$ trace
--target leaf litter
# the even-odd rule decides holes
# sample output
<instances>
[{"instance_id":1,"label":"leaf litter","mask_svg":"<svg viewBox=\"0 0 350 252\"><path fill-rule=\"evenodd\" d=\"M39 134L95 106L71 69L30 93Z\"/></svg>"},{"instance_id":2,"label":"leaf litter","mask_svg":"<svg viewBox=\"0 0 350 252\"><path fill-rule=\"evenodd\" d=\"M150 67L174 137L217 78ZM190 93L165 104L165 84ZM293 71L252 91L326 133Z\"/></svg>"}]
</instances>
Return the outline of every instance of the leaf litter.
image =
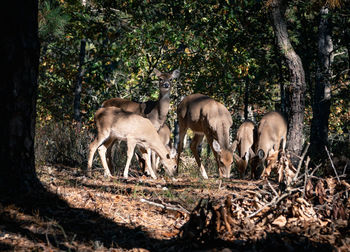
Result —
<instances>
[{"instance_id":1,"label":"leaf litter","mask_svg":"<svg viewBox=\"0 0 350 252\"><path fill-rule=\"evenodd\" d=\"M45 166L38 168L38 176L47 190L57 195L67 203L68 207L55 206L44 211L52 211L57 218L43 219L40 213L28 213L14 205L0 205L0 249L5 250L35 250L56 251L60 250L87 251L190 251L196 250L207 251L236 251L244 250L261 251L267 248L281 248L314 251L321 249L326 250L350 251L349 221L350 207L349 193L350 185L346 175L339 179L335 177L321 178L314 176L312 171L307 170L301 176L286 160L280 159L277 163L276 179L262 180L248 180L212 178L208 180L183 176L173 179L166 177L154 180L144 176L135 177L127 180L121 178L105 179L96 171L93 178L86 177L79 169L61 166ZM108 227L112 223L124 228L127 232L116 235ZM64 228L60 223L70 223L77 225L77 230ZM87 218L80 213L80 209L97 213ZM102 227L106 228L94 230L79 228L93 226ZM108 238L96 240L95 236ZM16 232L20 229L27 232ZM71 214L74 210L79 214ZM103 224L107 219L109 224Z\"/></svg>"}]
</instances>

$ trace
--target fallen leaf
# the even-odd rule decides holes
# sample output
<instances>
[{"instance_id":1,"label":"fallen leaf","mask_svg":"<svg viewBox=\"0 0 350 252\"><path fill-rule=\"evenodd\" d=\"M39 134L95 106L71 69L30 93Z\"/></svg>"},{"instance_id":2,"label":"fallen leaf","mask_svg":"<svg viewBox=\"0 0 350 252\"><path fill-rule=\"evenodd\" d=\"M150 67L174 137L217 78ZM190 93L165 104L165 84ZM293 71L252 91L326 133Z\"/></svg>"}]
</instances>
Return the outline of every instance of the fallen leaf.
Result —
<instances>
[{"instance_id":1,"label":"fallen leaf","mask_svg":"<svg viewBox=\"0 0 350 252\"><path fill-rule=\"evenodd\" d=\"M279 216L279 217L275 219L272 223L274 225L276 225L282 228L283 227L286 225L287 221L287 219L282 215Z\"/></svg>"}]
</instances>

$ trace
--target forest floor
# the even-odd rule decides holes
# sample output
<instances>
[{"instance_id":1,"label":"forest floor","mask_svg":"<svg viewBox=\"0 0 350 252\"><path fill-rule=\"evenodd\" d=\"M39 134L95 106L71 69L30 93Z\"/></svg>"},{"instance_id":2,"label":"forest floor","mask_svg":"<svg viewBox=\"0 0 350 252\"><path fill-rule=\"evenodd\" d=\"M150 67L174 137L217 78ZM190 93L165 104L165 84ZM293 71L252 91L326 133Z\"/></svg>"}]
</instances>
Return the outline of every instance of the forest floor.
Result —
<instances>
[{"instance_id":1,"label":"forest floor","mask_svg":"<svg viewBox=\"0 0 350 252\"><path fill-rule=\"evenodd\" d=\"M275 181L233 179L223 180L216 177L206 180L183 173L174 180L162 175L157 181L131 171L132 176L127 180L120 178L106 179L101 175L101 171L95 171L92 178L86 177L80 169L58 165L38 167L37 174L48 193L22 197L20 202L8 203L12 200L5 200L0 203L0 250L45 251L268 251L277 249L291 251L350 251L349 215L350 203L348 195L349 185L343 178L340 184L333 178L317 180L304 185L305 190L296 189L285 193L279 191L278 185Z\"/></svg>"}]
</instances>

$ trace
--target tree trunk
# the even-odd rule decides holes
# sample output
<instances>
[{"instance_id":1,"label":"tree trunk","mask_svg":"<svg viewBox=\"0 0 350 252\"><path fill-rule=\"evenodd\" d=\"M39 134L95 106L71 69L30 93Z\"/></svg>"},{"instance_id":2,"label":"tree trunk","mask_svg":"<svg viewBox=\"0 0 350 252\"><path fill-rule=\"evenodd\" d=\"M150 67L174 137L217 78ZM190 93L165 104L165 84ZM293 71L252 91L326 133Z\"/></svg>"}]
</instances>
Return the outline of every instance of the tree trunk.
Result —
<instances>
[{"instance_id":1,"label":"tree trunk","mask_svg":"<svg viewBox=\"0 0 350 252\"><path fill-rule=\"evenodd\" d=\"M331 27L329 23L328 16L329 11L327 7L323 7L320 11L320 21L318 37L318 64L316 76L316 81L314 94L313 111L313 115L310 138L311 142L311 149L313 156L318 157L324 156L325 152L324 146L328 146L328 121L330 112L331 98L331 86L330 79L332 75L331 67L333 60L332 52L333 50L333 46L331 34Z\"/></svg>"},{"instance_id":2,"label":"tree trunk","mask_svg":"<svg viewBox=\"0 0 350 252\"><path fill-rule=\"evenodd\" d=\"M273 0L271 3L271 11L274 27L275 34L277 38L277 42L282 54L284 57L289 70L290 85L286 89L286 96L289 100L290 107L288 113L288 124L289 128L288 133L288 150L296 155L300 155L302 150L303 142L303 130L305 102L304 94L305 92L305 76L302 63L300 57L297 55L292 46L288 35L286 22L284 17L286 9L287 2L283 0Z\"/></svg>"},{"instance_id":3,"label":"tree trunk","mask_svg":"<svg viewBox=\"0 0 350 252\"><path fill-rule=\"evenodd\" d=\"M246 77L245 86L244 103L244 119L247 120L248 120L248 115L249 99L249 80L248 76Z\"/></svg>"},{"instance_id":4,"label":"tree trunk","mask_svg":"<svg viewBox=\"0 0 350 252\"><path fill-rule=\"evenodd\" d=\"M3 28L0 40L1 46L2 84L0 86L1 107L2 121L0 125L1 142L0 161L1 159L0 174L0 190L4 190L8 193L22 191L28 191L41 185L36 176L34 152L35 121L36 115L36 104L38 69L40 49L38 34L38 1L34 0L24 0L20 1L8 1L9 6L3 9L2 16L6 23Z\"/></svg>"},{"instance_id":5,"label":"tree trunk","mask_svg":"<svg viewBox=\"0 0 350 252\"><path fill-rule=\"evenodd\" d=\"M74 97L74 120L76 121L77 125L77 130L79 133L81 126L81 121L80 104L82 87L82 83L84 71L83 67L85 59L85 55L86 41L87 40L83 39L81 41L79 57L79 63L77 80L75 88Z\"/></svg>"}]
</instances>

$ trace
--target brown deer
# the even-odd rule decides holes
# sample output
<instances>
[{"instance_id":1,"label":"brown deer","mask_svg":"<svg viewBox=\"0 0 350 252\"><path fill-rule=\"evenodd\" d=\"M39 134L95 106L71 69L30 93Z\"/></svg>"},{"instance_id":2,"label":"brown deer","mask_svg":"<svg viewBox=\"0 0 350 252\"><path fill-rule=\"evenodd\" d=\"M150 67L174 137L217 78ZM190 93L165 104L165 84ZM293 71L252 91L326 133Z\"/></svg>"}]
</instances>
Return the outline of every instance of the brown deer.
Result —
<instances>
[{"instance_id":1,"label":"brown deer","mask_svg":"<svg viewBox=\"0 0 350 252\"><path fill-rule=\"evenodd\" d=\"M156 152L159 156L167 172L171 176L173 176L176 169L176 163L175 159L176 153L170 153L163 144L155 128L149 120L139 115L123 111L119 108L113 107L109 107L105 108L100 108L95 115L95 120L98 133L96 139L89 145L88 170L88 175L91 175L91 170L94 153L98 150L104 170L104 175L109 178L111 175L106 158L106 151L115 140L127 141L127 161L124 170L123 178L128 178L128 171L132 156L136 145L140 146L147 150L150 149ZM151 175L155 180L156 176L151 168L150 172ZM150 160L151 159L147 158L148 167L151 167Z\"/></svg>"},{"instance_id":2,"label":"brown deer","mask_svg":"<svg viewBox=\"0 0 350 252\"><path fill-rule=\"evenodd\" d=\"M256 129L255 125L252 121L246 120L246 121L242 123L237 132L236 138L233 144L235 147L237 144L238 151L238 155L234 153L234 157L236 161L237 165L237 168L240 174L241 178L243 178L245 172L248 165L250 159L255 156L255 154L253 150L255 149L253 145L256 143Z\"/></svg>"},{"instance_id":3,"label":"brown deer","mask_svg":"<svg viewBox=\"0 0 350 252\"><path fill-rule=\"evenodd\" d=\"M263 116L258 125L257 138L256 156L254 159L252 166L252 176L258 177L255 175L257 169L262 172L262 176L265 177L269 176L272 167L276 162L277 160L281 142L282 140L282 150L284 153L286 145L287 129L287 124L285 120L282 115L278 112L269 112Z\"/></svg>"},{"instance_id":4,"label":"brown deer","mask_svg":"<svg viewBox=\"0 0 350 252\"><path fill-rule=\"evenodd\" d=\"M229 130L232 125L232 120L231 115L225 106L209 97L201 94L193 94L184 98L179 105L177 111L179 126L179 139L177 163L179 166L180 156L183 149L183 140L189 127L195 134L190 147L194 155L203 178L207 179L208 177L205 169L201 162L198 152L198 146L205 135L215 156L217 163L220 176L223 177L229 178L230 176L231 165L233 161L233 152L232 147L230 144Z\"/></svg>"},{"instance_id":5,"label":"brown deer","mask_svg":"<svg viewBox=\"0 0 350 252\"><path fill-rule=\"evenodd\" d=\"M102 107L118 107L124 111L134 113L142 116L148 118L156 129L159 130L163 125L166 119L169 110L170 102L170 96L172 84L172 80L178 78L180 74L180 70L175 70L170 73L165 73L161 72L157 69L154 69L154 73L155 73L159 80L159 97L157 101L136 102L120 98L114 98L107 100L103 102ZM144 160L146 160L147 150L140 149ZM109 148L107 152L107 156L110 164L111 156L111 149Z\"/></svg>"}]
</instances>

